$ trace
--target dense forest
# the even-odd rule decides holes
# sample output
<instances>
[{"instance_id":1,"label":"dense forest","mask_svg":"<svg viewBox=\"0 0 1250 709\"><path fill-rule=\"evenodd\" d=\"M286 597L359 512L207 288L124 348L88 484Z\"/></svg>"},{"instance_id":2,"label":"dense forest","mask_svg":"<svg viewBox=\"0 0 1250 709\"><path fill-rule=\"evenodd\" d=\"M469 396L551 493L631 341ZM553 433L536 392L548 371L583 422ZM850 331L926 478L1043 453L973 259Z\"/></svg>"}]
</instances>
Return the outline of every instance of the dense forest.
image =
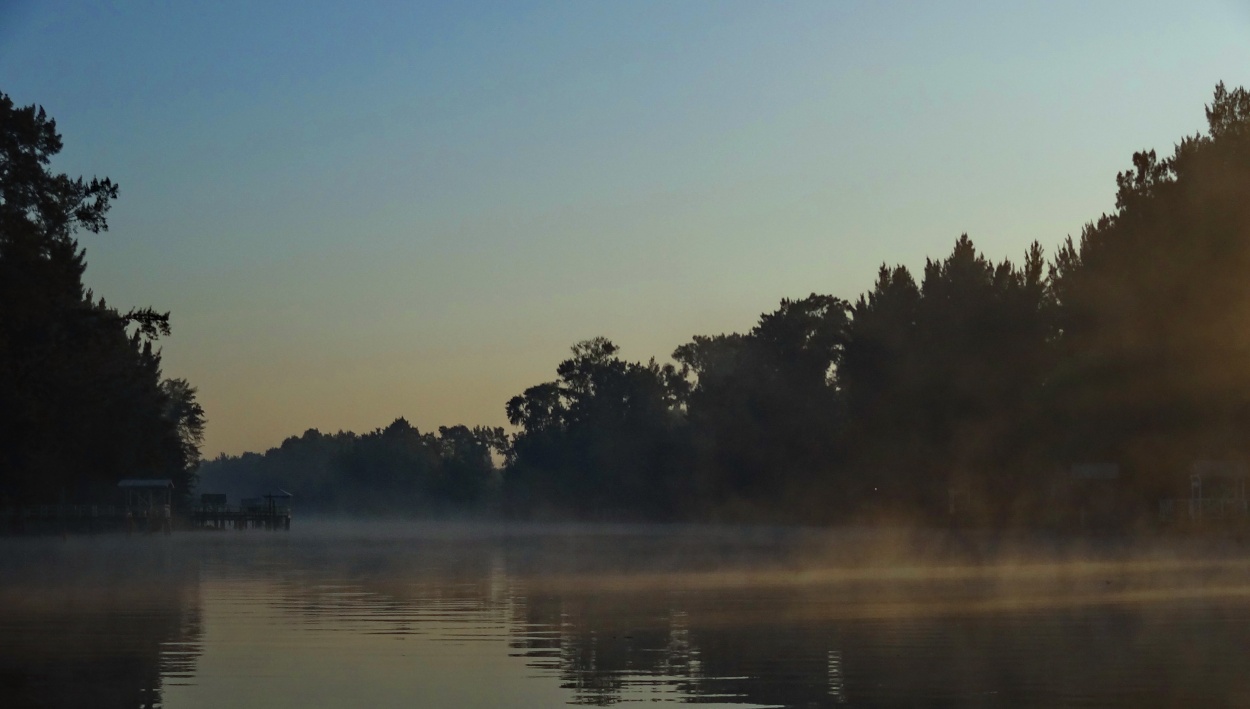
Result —
<instances>
[{"instance_id":1,"label":"dense forest","mask_svg":"<svg viewBox=\"0 0 1250 709\"><path fill-rule=\"evenodd\" d=\"M55 122L36 106L17 107L9 96L0 92L0 505L113 501L117 481L124 478L169 478L184 500L194 487L205 420L194 389L186 380L163 377L157 340L170 334L169 314L146 308L118 311L84 287L85 255L75 235L106 232L109 207L118 194L118 185L107 179L74 179L49 169L50 160L64 147Z\"/></svg>"},{"instance_id":2,"label":"dense forest","mask_svg":"<svg viewBox=\"0 0 1250 709\"><path fill-rule=\"evenodd\" d=\"M947 516L955 499L964 513L991 523L1053 518L1056 482L1073 463L1117 464L1119 494L1136 514L1183 490L1185 466L1197 459L1245 461L1250 453L1250 122L1250 93L1220 84L1207 111L1208 131L1180 140L1169 157L1141 151L1117 178L1115 210L1089 223L1048 257L1036 242L1016 261L990 262L964 234L946 257L928 260L919 275L902 266L882 265L872 290L851 302L820 293L782 302L748 332L696 337L674 350L671 363L627 361L613 342L601 336L576 344L551 381L530 387L505 404L512 435L459 428L454 440L472 440L467 459L448 452L446 429L437 437L417 433L402 421L367 436L310 432L260 456L222 457L203 466L205 482L251 478L332 500L336 489L403 493L426 508L470 504L524 517L611 519L770 519L816 521L900 517L931 520ZM502 470L487 471L491 448L502 453Z\"/></svg>"}]
</instances>

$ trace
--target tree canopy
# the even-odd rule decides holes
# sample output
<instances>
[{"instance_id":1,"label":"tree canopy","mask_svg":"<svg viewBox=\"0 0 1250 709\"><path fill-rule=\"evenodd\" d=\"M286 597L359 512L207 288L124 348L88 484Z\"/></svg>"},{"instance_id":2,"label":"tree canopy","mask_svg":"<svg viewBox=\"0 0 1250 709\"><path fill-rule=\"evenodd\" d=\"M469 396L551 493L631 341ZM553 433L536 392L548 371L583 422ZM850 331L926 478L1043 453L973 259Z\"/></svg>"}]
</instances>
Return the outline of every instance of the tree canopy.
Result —
<instances>
[{"instance_id":1,"label":"tree canopy","mask_svg":"<svg viewBox=\"0 0 1250 709\"><path fill-rule=\"evenodd\" d=\"M456 426L439 428L437 434L421 432L402 417L383 427L362 435L343 432L326 435L313 428L262 454L248 453L241 456L222 456L204 463L199 471L205 489L244 498L277 488L296 493L301 510L328 513L377 514L436 514L481 513L493 511L499 485L494 459L507 446L503 430L498 428Z\"/></svg>"},{"instance_id":2,"label":"tree canopy","mask_svg":"<svg viewBox=\"0 0 1250 709\"><path fill-rule=\"evenodd\" d=\"M195 388L183 379L164 380L156 340L170 333L168 314L144 307L120 313L83 286L86 261L76 235L107 231L107 214L119 187L106 178L72 178L52 170L49 164L63 146L55 121L37 106L17 107L8 95L0 93L0 398L0 491L19 500L34 502L73 498L97 501L123 477L169 477L184 495L193 487L205 417L195 398Z\"/></svg>"}]
</instances>

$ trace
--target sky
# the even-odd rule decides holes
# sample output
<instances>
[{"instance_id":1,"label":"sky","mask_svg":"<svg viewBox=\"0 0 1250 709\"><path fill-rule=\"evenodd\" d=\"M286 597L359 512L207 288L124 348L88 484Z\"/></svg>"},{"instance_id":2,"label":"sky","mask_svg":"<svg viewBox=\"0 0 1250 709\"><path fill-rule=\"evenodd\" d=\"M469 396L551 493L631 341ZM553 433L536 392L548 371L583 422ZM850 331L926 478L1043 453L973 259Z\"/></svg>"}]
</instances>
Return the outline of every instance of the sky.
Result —
<instances>
[{"instance_id":1,"label":"sky","mask_svg":"<svg viewBox=\"0 0 1250 709\"><path fill-rule=\"evenodd\" d=\"M20 105L41 104L56 121L67 146L52 167L72 175L109 176L122 186L105 235L84 234L88 286L118 309L150 305L172 313L173 336L163 341L165 373L196 385L208 418L204 456L264 450L309 428L366 432L402 416L424 431L455 424L505 425L504 403L530 385L550 380L573 342L605 334L632 360L667 357L695 335L747 330L783 298L823 292L852 300L870 287L882 262L919 270L966 232L988 257L1018 259L1035 239L1049 250L1114 206L1114 178L1142 148L1163 151L1205 127L1204 109L1217 82L1250 86L1250 2L1228 0L1067 2L601 2L397 3L0 0L0 89Z\"/></svg>"}]
</instances>

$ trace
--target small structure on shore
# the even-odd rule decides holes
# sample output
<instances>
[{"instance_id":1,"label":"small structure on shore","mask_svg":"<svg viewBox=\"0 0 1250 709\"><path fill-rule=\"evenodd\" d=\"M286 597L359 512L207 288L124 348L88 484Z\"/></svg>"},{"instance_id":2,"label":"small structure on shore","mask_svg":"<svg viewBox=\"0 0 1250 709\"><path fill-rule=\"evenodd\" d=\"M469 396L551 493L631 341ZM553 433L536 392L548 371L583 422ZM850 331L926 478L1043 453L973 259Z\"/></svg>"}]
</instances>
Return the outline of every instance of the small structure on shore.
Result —
<instances>
[{"instance_id":1,"label":"small structure on shore","mask_svg":"<svg viewBox=\"0 0 1250 709\"><path fill-rule=\"evenodd\" d=\"M1072 479L1082 481L1114 481L1120 477L1120 466L1116 463L1079 463L1071 465L1070 474Z\"/></svg>"},{"instance_id":2,"label":"small structure on shore","mask_svg":"<svg viewBox=\"0 0 1250 709\"><path fill-rule=\"evenodd\" d=\"M1246 495L1247 466L1244 462L1203 460L1194 462L1190 467L1190 495L1187 506L1190 522L1245 520L1250 510Z\"/></svg>"},{"instance_id":3,"label":"small structure on shore","mask_svg":"<svg viewBox=\"0 0 1250 709\"><path fill-rule=\"evenodd\" d=\"M224 494L217 494L207 493L200 495L201 499L200 506L204 509L210 511L214 511L223 509L227 507L227 496Z\"/></svg>"},{"instance_id":4,"label":"small structure on shore","mask_svg":"<svg viewBox=\"0 0 1250 709\"><path fill-rule=\"evenodd\" d=\"M1132 513L1124 493L1122 469L1120 463L1104 462L1077 462L1056 470L1050 479L1049 494L1050 518L1053 524L1066 528L1088 529L1111 528L1123 523Z\"/></svg>"},{"instance_id":5,"label":"small structure on shore","mask_svg":"<svg viewBox=\"0 0 1250 709\"><path fill-rule=\"evenodd\" d=\"M124 479L117 484L123 495L123 514L126 521L126 533L141 530L149 533L160 530L167 534L172 532L172 501L174 485L170 479Z\"/></svg>"}]
</instances>

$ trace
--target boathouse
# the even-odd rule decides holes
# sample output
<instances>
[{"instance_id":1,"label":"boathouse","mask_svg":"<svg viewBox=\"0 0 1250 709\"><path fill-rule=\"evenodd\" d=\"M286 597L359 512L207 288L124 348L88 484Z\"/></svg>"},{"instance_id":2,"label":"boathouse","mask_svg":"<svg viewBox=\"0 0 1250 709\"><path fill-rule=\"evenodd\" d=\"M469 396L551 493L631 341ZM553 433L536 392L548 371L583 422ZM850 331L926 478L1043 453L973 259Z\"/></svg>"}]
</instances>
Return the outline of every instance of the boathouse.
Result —
<instances>
[{"instance_id":1,"label":"boathouse","mask_svg":"<svg viewBox=\"0 0 1250 709\"><path fill-rule=\"evenodd\" d=\"M172 529L172 507L174 484L170 479L124 479L117 484L123 495L122 506L128 532L138 529L150 532L161 530L168 534Z\"/></svg>"},{"instance_id":2,"label":"boathouse","mask_svg":"<svg viewBox=\"0 0 1250 709\"><path fill-rule=\"evenodd\" d=\"M1051 478L1049 494L1049 510L1046 517L1051 523L1065 529L1085 529L1114 528L1127 522L1132 516L1131 496L1126 494L1121 466L1113 462L1079 462L1057 470Z\"/></svg>"}]
</instances>

